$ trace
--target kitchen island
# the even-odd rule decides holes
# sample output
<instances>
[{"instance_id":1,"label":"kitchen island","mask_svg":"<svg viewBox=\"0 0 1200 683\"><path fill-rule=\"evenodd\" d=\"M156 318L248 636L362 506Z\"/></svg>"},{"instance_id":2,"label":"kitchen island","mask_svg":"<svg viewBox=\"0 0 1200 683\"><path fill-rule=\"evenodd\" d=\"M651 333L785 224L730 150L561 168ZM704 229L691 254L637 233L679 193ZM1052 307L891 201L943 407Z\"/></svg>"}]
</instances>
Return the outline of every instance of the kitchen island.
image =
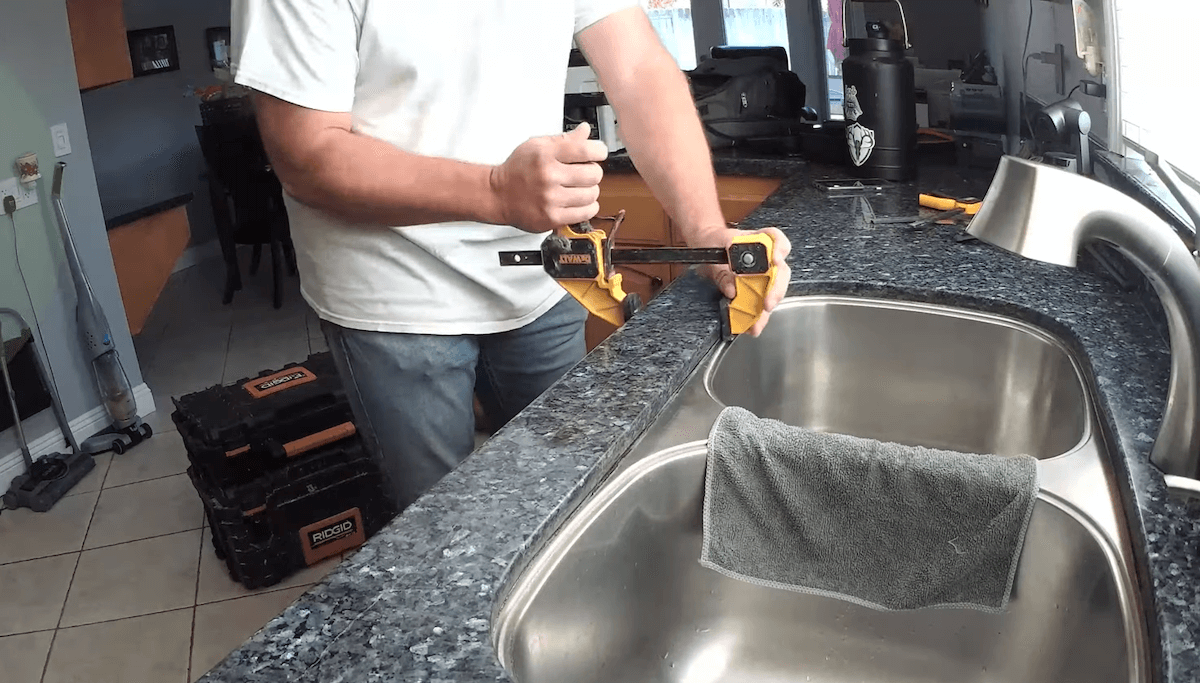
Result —
<instances>
[{"instance_id":1,"label":"kitchen island","mask_svg":"<svg viewBox=\"0 0 1200 683\"><path fill-rule=\"evenodd\" d=\"M692 372L719 342L717 292L693 273L676 281L431 491L205 677L205 683L277 681L511 681L496 659L490 628L499 592L558 526L600 484ZM1148 461L1169 385L1169 349L1156 305L1093 268L1067 269L1027 260L978 242L957 240L959 229L943 225L916 232L867 222L863 213L896 216L917 214L916 184L897 185L869 199L869 209L856 197L834 198L813 186L815 178L844 177L844 171L787 159L717 157L718 173L784 177L781 187L741 224L745 228L780 226L793 242L789 295L839 294L942 304L1019 318L1056 335L1080 359L1090 380L1126 514L1142 603L1150 624L1150 669L1156 681L1179 683L1200 680L1200 517L1169 497L1161 475ZM609 170L629 170L628 161L614 159Z\"/></svg>"}]
</instances>

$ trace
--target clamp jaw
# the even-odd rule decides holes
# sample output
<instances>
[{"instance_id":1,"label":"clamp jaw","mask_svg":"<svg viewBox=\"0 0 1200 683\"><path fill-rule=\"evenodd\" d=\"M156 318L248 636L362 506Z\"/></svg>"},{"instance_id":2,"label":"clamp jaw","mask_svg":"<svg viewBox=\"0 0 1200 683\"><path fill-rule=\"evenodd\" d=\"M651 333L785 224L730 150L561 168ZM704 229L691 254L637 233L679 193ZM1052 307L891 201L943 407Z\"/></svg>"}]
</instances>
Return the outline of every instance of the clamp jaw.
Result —
<instances>
[{"instance_id":1,"label":"clamp jaw","mask_svg":"<svg viewBox=\"0 0 1200 683\"><path fill-rule=\"evenodd\" d=\"M624 292L621 274L615 271L615 265L662 263L728 265L735 276L736 295L732 300L722 299L720 306L723 338L727 340L749 330L761 316L767 295L774 285L776 271L771 261L775 241L768 235L761 233L736 235L728 249L679 249L673 248L613 249L613 241L624 215L623 209L614 219L613 238L586 223L561 228L544 240L539 251L500 252L501 266L539 265L591 313L615 326L620 326L643 306L638 294Z\"/></svg>"}]
</instances>

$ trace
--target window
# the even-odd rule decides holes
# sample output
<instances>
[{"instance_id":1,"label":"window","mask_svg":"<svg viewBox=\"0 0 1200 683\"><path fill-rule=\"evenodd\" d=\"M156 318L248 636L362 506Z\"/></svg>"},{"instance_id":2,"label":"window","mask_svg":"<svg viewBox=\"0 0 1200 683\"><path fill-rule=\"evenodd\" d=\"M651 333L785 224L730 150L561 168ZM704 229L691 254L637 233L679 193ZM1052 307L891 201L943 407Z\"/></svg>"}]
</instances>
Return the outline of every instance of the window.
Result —
<instances>
[{"instance_id":1,"label":"window","mask_svg":"<svg viewBox=\"0 0 1200 683\"><path fill-rule=\"evenodd\" d=\"M733 46L779 46L789 48L786 18L786 0L722 0L722 5L726 39L726 44ZM789 49L789 62L792 54Z\"/></svg>"},{"instance_id":2,"label":"window","mask_svg":"<svg viewBox=\"0 0 1200 683\"><path fill-rule=\"evenodd\" d=\"M696 50L691 7L691 0L642 0L642 4L651 22L667 50L671 53L681 70L690 70L696 68Z\"/></svg>"},{"instance_id":3,"label":"window","mask_svg":"<svg viewBox=\"0 0 1200 683\"><path fill-rule=\"evenodd\" d=\"M841 64L847 54L847 48L843 46L843 29L842 14L844 5L842 0L820 0L821 5L823 29L822 33L825 43L822 50L828 82L828 94L831 119L843 119L843 84L841 72Z\"/></svg>"},{"instance_id":4,"label":"window","mask_svg":"<svg viewBox=\"0 0 1200 683\"><path fill-rule=\"evenodd\" d=\"M1200 138L1192 123L1195 101L1192 80L1188 75L1194 64L1194 41L1187 33L1200 23L1200 3L1189 0L1115 0L1120 96L1119 100L1121 133L1131 143L1154 152L1193 179L1200 179Z\"/></svg>"}]
</instances>

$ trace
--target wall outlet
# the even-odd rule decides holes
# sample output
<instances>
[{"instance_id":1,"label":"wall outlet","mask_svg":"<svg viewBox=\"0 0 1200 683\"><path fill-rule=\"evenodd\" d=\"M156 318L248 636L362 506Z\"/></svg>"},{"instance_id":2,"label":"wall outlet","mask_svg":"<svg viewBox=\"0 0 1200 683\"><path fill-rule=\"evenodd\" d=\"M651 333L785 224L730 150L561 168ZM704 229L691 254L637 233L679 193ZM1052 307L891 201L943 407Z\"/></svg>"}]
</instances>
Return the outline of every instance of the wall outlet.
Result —
<instances>
[{"instance_id":1,"label":"wall outlet","mask_svg":"<svg viewBox=\"0 0 1200 683\"><path fill-rule=\"evenodd\" d=\"M7 195L13 196L16 202L16 207L18 210L38 203L37 188L36 184L27 185L19 183L16 177L0 181L0 197Z\"/></svg>"}]
</instances>

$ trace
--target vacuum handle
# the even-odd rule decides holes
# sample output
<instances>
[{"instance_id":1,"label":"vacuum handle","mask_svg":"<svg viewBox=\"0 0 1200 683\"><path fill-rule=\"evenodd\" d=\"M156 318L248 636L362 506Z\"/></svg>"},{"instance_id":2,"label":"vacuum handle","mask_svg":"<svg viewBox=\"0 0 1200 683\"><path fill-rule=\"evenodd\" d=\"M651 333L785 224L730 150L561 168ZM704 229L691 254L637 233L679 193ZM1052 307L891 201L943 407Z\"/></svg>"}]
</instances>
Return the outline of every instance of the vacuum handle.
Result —
<instances>
[{"instance_id":1,"label":"vacuum handle","mask_svg":"<svg viewBox=\"0 0 1200 683\"><path fill-rule=\"evenodd\" d=\"M56 200L61 199L61 190L62 186L63 172L66 166L66 163L60 161L55 164L52 186L52 197Z\"/></svg>"}]
</instances>

